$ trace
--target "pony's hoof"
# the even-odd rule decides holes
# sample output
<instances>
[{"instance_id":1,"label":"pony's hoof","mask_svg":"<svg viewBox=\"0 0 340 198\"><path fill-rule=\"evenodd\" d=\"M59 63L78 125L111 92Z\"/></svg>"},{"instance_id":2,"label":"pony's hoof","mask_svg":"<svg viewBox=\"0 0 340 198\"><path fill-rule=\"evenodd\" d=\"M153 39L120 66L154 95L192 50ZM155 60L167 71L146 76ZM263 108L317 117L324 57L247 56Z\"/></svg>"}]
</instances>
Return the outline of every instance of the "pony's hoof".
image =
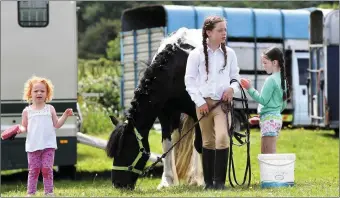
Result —
<instances>
[{"instance_id":1,"label":"pony's hoof","mask_svg":"<svg viewBox=\"0 0 340 198\"><path fill-rule=\"evenodd\" d=\"M157 190L161 190L163 188L168 188L174 185L173 184L173 183L171 179L167 178L162 178L162 180L160 184L158 185Z\"/></svg>"}]
</instances>

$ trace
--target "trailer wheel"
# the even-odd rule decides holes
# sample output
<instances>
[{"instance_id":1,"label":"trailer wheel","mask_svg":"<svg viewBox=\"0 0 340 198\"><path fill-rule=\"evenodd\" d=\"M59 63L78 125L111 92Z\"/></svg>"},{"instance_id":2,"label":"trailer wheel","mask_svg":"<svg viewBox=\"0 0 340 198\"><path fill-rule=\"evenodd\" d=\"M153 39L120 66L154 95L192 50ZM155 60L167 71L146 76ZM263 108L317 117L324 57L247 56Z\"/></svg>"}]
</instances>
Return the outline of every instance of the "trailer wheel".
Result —
<instances>
[{"instance_id":1,"label":"trailer wheel","mask_svg":"<svg viewBox=\"0 0 340 198\"><path fill-rule=\"evenodd\" d=\"M336 135L334 136L339 137L339 128L335 129L334 128L335 134Z\"/></svg>"},{"instance_id":2,"label":"trailer wheel","mask_svg":"<svg viewBox=\"0 0 340 198\"><path fill-rule=\"evenodd\" d=\"M75 165L68 165L66 166L60 166L58 167L58 171L61 176L61 177L66 178L70 178L68 179L75 180L76 178L76 169Z\"/></svg>"}]
</instances>

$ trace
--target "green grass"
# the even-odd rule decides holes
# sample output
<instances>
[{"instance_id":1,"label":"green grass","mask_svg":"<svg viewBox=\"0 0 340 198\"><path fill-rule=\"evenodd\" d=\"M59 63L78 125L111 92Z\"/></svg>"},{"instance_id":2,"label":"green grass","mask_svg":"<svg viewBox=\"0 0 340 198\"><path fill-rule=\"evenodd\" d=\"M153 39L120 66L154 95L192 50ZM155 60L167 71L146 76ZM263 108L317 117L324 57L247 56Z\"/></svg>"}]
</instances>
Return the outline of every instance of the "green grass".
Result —
<instances>
[{"instance_id":1,"label":"green grass","mask_svg":"<svg viewBox=\"0 0 340 198\"><path fill-rule=\"evenodd\" d=\"M310 130L297 129L293 130L283 130L278 140L277 153L295 153L297 158L295 164L295 186L287 188L261 189L259 185L260 179L259 166L257 155L260 151L260 139L258 130L252 130L251 137L251 164L252 168L251 187L247 188L238 187L234 189L230 187L228 180L227 183L228 190L222 191L203 191L201 187L182 185L159 191L155 189L160 182L160 178L146 178L137 180L137 187L135 191L122 191L112 188L110 179L103 179L76 181L61 180L55 181L55 194L58 196L150 196L181 196L185 197L192 196L230 196L235 197L246 196L257 197L300 196L335 197L339 196L339 139L333 138L333 131L316 131ZM78 145L79 158L78 159L77 170L82 171L97 171L110 170L112 164L112 160L106 157L104 151L84 145ZM2 181L1 197L14 196L24 196L26 191L26 182L8 183ZM238 180L241 181L244 172L245 160L245 148L240 148L234 147L234 157ZM161 147L159 134L152 132L150 139L152 152L161 153ZM38 195L42 195L43 187L41 181L38 186ZM109 134L102 134L101 137L106 139Z\"/></svg>"},{"instance_id":2,"label":"green grass","mask_svg":"<svg viewBox=\"0 0 340 198\"><path fill-rule=\"evenodd\" d=\"M296 196L300 197L305 196L329 197L330 196L334 197L338 195L338 188L336 184L331 185L322 181L316 181L312 180L296 184L295 187L288 188L266 189L261 189L257 186L253 186L250 188L236 188L234 189L230 188L224 191L203 191L201 187L182 185L159 191L155 189L159 182L159 181L158 177L153 179L144 179L137 189L134 191L121 191L112 188L109 180L83 181L84 182L60 181L55 182L55 194L58 196L95 197L111 196L138 197L164 196L179 197L211 197L209 196L236 197L244 196L251 197L269 197ZM20 184L11 186L11 189L6 185L2 187L2 196L24 196L25 188L24 184ZM41 189L37 194L39 196L43 196L42 188L42 184L39 184L38 189Z\"/></svg>"}]
</instances>

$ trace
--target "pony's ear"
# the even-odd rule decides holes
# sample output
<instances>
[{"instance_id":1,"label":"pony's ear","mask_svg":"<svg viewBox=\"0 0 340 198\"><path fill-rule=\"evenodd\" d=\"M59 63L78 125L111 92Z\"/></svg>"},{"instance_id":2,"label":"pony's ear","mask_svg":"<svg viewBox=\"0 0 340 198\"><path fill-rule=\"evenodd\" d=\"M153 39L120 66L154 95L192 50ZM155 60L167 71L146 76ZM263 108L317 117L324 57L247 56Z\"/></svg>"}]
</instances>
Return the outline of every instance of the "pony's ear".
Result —
<instances>
[{"instance_id":1,"label":"pony's ear","mask_svg":"<svg viewBox=\"0 0 340 198\"><path fill-rule=\"evenodd\" d=\"M131 123L133 123L130 119L126 119L123 123L122 125L124 126L124 132L125 132L129 133L134 131L134 125Z\"/></svg>"},{"instance_id":2,"label":"pony's ear","mask_svg":"<svg viewBox=\"0 0 340 198\"><path fill-rule=\"evenodd\" d=\"M110 116L109 116L113 125L115 126L119 123L117 119L112 115Z\"/></svg>"}]
</instances>

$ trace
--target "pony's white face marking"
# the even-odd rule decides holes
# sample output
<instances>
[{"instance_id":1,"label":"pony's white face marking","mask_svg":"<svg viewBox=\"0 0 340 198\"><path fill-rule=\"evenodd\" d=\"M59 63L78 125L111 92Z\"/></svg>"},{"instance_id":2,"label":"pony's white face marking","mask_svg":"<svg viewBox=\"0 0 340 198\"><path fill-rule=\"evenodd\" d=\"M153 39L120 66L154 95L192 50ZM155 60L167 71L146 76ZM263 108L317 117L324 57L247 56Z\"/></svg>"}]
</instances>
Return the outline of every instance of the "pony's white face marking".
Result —
<instances>
[{"instance_id":1,"label":"pony's white face marking","mask_svg":"<svg viewBox=\"0 0 340 198\"><path fill-rule=\"evenodd\" d=\"M175 33L163 39L157 52L154 56L152 60L152 63L159 52L160 53L163 49L164 49L166 45L171 44L174 46L174 45L178 45L178 43L179 39L182 43L185 43L195 47L195 48L201 44L202 44L202 29L190 29L183 27L179 29L175 32Z\"/></svg>"}]
</instances>

